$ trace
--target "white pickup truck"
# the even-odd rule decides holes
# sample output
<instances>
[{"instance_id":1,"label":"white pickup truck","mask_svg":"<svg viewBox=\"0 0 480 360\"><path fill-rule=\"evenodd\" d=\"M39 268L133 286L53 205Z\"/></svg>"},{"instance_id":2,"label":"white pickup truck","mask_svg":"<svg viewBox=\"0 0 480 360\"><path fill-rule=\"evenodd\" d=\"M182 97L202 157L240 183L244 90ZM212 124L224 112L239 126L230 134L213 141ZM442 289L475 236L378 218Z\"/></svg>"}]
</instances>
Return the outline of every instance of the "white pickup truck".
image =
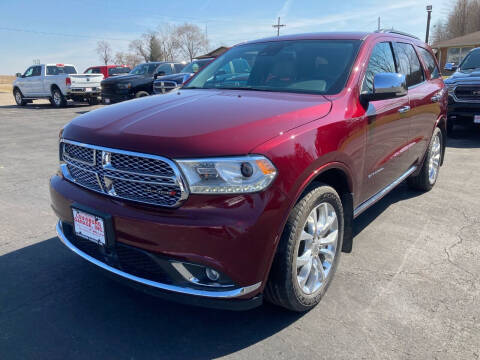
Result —
<instances>
[{"instance_id":1,"label":"white pickup truck","mask_svg":"<svg viewBox=\"0 0 480 360\"><path fill-rule=\"evenodd\" d=\"M23 106L37 99L49 99L52 105L56 107L62 107L66 105L69 98L75 101L85 101L92 105L98 104L101 91L100 83L104 76L101 74L78 74L75 66L66 64L44 64L40 65L33 65L28 68L24 74L17 73L17 78L13 84L13 94L17 105Z\"/></svg>"}]
</instances>

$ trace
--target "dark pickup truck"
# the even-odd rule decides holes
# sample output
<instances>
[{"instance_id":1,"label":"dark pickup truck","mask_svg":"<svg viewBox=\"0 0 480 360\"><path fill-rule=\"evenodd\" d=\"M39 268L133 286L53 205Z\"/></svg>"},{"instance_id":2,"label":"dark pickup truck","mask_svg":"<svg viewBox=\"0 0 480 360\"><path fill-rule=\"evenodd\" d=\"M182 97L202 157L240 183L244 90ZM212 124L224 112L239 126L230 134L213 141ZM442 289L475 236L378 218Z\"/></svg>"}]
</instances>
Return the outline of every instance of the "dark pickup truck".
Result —
<instances>
[{"instance_id":1,"label":"dark pickup truck","mask_svg":"<svg viewBox=\"0 0 480 360\"><path fill-rule=\"evenodd\" d=\"M102 103L109 104L140 97L147 96L153 94L153 82L155 77L178 73L186 64L178 62L150 62L138 65L126 75L113 77L106 79L101 82Z\"/></svg>"},{"instance_id":2,"label":"dark pickup truck","mask_svg":"<svg viewBox=\"0 0 480 360\"><path fill-rule=\"evenodd\" d=\"M192 61L192 62L184 67L179 73L161 76L158 76L155 80L153 84L153 90L155 94L163 94L168 92L180 86L184 83L189 79L202 68L210 62L214 60L214 58L206 58Z\"/></svg>"},{"instance_id":3,"label":"dark pickup truck","mask_svg":"<svg viewBox=\"0 0 480 360\"><path fill-rule=\"evenodd\" d=\"M480 124L480 48L476 48L470 51L458 67L447 64L446 70L456 70L445 82L448 89L448 131L451 132L455 123L462 123L466 124L471 123Z\"/></svg>"}]
</instances>

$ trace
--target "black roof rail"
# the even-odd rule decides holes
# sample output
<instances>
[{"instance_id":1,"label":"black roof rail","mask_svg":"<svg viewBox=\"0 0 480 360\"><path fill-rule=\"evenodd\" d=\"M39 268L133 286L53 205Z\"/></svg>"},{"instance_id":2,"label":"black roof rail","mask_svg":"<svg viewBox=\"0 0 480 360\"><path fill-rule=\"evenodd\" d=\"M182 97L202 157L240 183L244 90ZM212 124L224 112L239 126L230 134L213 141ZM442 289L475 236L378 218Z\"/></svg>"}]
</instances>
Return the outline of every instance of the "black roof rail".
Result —
<instances>
[{"instance_id":1,"label":"black roof rail","mask_svg":"<svg viewBox=\"0 0 480 360\"><path fill-rule=\"evenodd\" d=\"M413 38L419 40L421 39L416 36L405 32L404 32L396 30L392 28L393 29L384 29L376 30L375 33L388 33L401 35Z\"/></svg>"}]
</instances>

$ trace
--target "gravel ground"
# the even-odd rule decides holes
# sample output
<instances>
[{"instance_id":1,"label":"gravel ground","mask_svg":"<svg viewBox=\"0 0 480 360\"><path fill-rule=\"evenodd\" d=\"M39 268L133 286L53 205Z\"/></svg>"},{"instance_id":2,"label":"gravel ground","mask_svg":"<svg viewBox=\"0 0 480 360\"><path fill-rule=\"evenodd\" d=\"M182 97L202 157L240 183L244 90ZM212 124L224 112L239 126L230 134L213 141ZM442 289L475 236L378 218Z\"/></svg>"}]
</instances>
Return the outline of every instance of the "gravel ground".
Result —
<instances>
[{"instance_id":1,"label":"gravel ground","mask_svg":"<svg viewBox=\"0 0 480 360\"><path fill-rule=\"evenodd\" d=\"M72 118L93 108L82 104L56 110L45 104L16 108L11 94L0 94L0 280L0 359L202 359L222 357L237 359L480 359L480 129L462 129L449 143L445 162L436 187L426 194L411 191L403 184L355 220L354 252L343 255L335 280L319 306L305 315L289 313L270 305L241 313L195 308L159 300L117 283L64 248L54 233L55 217L49 206L48 179L57 170L57 140L59 129Z\"/></svg>"}]
</instances>

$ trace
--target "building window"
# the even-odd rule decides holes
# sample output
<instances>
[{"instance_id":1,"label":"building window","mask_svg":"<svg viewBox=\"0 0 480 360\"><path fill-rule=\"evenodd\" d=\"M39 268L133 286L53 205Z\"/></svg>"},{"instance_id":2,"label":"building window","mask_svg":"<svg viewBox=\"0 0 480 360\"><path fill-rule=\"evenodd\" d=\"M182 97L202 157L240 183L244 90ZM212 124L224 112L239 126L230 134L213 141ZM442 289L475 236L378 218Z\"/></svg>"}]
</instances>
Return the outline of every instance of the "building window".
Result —
<instances>
[{"instance_id":1,"label":"building window","mask_svg":"<svg viewBox=\"0 0 480 360\"><path fill-rule=\"evenodd\" d=\"M454 63L455 65L459 65L460 63L468 53L468 52L474 48L475 47L450 47L452 48L448 48L447 54L446 63Z\"/></svg>"}]
</instances>

